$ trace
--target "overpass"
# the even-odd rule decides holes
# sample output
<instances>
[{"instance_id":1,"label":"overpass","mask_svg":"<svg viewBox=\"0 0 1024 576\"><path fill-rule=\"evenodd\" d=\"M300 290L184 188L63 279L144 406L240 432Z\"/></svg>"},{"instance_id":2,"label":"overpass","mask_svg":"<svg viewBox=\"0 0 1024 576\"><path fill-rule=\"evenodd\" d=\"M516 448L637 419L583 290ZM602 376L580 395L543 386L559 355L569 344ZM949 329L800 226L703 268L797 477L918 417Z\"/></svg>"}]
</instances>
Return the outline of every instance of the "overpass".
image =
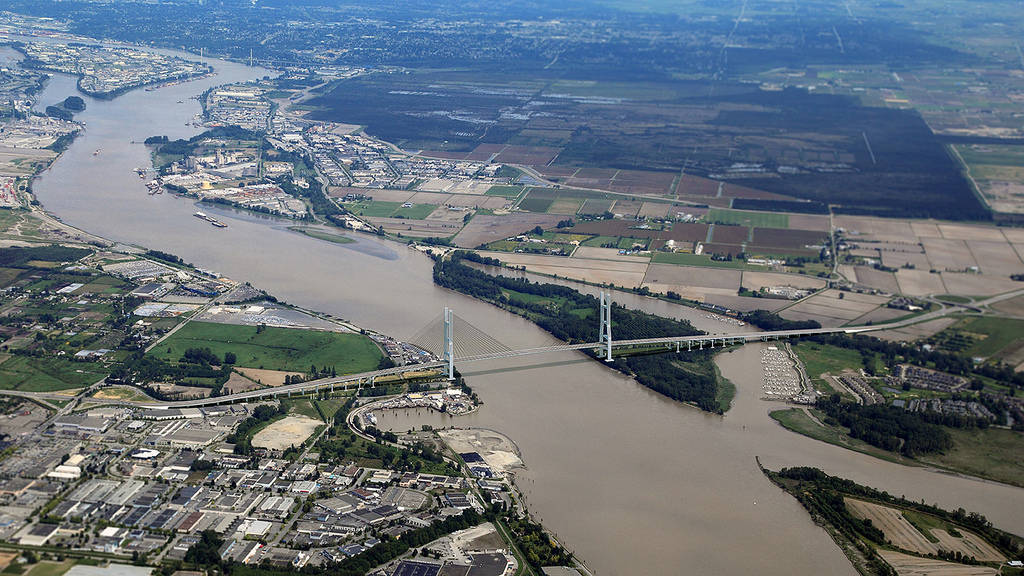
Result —
<instances>
[{"instance_id":1,"label":"overpass","mask_svg":"<svg viewBox=\"0 0 1024 576\"><path fill-rule=\"evenodd\" d=\"M352 388L373 387L379 378L412 372L436 370L449 380L454 380L455 364L459 364L556 352L596 350L598 358L610 362L618 351L620 356L635 352L652 353L690 351L827 334L853 334L895 327L893 325L758 332L707 335L674 336L627 340L613 340L611 332L611 295L601 292L601 324L600 337L597 342L561 344L530 349L490 351L482 354L455 357L454 312L446 307L444 313L444 341L440 360L315 380L271 388L241 392L223 396L164 402L158 404L123 401L108 402L150 407L154 409L200 407L231 403L251 402L348 390Z\"/></svg>"}]
</instances>

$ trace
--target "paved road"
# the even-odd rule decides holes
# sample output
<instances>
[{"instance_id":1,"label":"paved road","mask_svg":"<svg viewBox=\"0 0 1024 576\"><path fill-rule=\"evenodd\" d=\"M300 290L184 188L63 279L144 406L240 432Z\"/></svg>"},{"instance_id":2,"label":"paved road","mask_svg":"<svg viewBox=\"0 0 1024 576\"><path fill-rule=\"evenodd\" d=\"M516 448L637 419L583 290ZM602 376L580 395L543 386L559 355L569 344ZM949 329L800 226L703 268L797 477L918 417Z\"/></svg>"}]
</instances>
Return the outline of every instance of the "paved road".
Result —
<instances>
[{"instance_id":1,"label":"paved road","mask_svg":"<svg viewBox=\"0 0 1024 576\"><path fill-rule=\"evenodd\" d=\"M678 345L680 349L730 345L825 334L854 334L898 329L943 317L960 309L955 307L945 307L903 321L866 326L726 334L687 336L614 341L614 346L620 348L636 348ZM369 383L376 378L412 371L444 368L444 362L432 362L348 375L277 387L270 389L255 390L217 397L167 402L144 402L121 400L110 400L105 403L152 408L175 408L198 407L227 403L255 401L278 397L285 397L295 394L301 395L314 391ZM540 348L508 351L455 359L456 364L544 353L602 348L600 342L588 343L566 344ZM1023 289L973 302L972 308L980 309L989 305L1024 295ZM36 393L0 390L0 394L35 398L53 396L49 393ZM59 415L66 414L77 400L89 395L102 381L90 387L60 411Z\"/></svg>"}]
</instances>

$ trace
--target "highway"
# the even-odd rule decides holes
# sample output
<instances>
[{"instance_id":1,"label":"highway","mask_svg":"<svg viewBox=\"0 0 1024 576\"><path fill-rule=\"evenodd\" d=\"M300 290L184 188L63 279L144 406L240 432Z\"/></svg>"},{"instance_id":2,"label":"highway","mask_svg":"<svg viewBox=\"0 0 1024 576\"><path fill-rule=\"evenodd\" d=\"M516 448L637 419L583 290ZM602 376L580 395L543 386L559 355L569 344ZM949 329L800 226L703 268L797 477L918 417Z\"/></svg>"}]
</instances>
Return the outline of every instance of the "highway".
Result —
<instances>
[{"instance_id":1,"label":"highway","mask_svg":"<svg viewBox=\"0 0 1024 576\"><path fill-rule=\"evenodd\" d=\"M164 402L146 402L112 399L102 403L141 407L153 409L192 408L240 402L252 402L294 395L298 396L327 390L344 389L354 386L372 385L376 378L408 372L436 369L446 370L446 362L436 361L317 380L257 390L252 390L223 396ZM825 328L802 330L666 337L631 340L613 341L613 348L644 348L676 346L677 350L699 349L814 335L843 333L848 334L888 328L893 325L847 328ZM539 348L494 352L480 355L455 358L455 364L459 364L547 353L604 348L605 344L598 342L565 344ZM20 396L32 397L33 393L13 391ZM0 394L9 393L0 389Z\"/></svg>"},{"instance_id":2,"label":"highway","mask_svg":"<svg viewBox=\"0 0 1024 576\"><path fill-rule=\"evenodd\" d=\"M153 409L192 408L224 404L268 400L281 397L298 396L353 387L373 386L376 378L415 371L434 370L447 371L447 361L436 361L317 380L214 397L164 402L149 402L111 399L102 401L103 404L114 404ZM960 308L949 306L897 322L867 326L777 331L695 335L612 341L613 349L646 349L663 347L670 351L674 347L677 351L708 348L809 336L835 334L853 334L896 329L940 318ZM454 363L459 365L467 363L540 354L580 350L598 350L608 345L601 342L570 343L538 348L501 351L455 358ZM1023 289L973 302L972 308L980 309L985 306L1024 294ZM0 390L0 394L40 399L52 398L54 394ZM59 414L67 413L75 403L71 402ZM100 385L102 381L82 393L86 395ZM85 400L81 394L75 398Z\"/></svg>"}]
</instances>

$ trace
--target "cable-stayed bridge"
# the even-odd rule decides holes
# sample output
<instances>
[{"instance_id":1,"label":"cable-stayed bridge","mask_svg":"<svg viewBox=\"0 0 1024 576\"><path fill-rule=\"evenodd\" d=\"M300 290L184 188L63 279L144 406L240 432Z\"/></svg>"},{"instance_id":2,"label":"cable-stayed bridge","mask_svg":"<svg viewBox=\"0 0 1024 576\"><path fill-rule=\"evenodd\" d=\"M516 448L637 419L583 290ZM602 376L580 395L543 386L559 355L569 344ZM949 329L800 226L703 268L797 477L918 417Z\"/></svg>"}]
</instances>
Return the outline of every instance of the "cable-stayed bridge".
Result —
<instances>
[{"instance_id":1,"label":"cable-stayed bridge","mask_svg":"<svg viewBox=\"0 0 1024 576\"><path fill-rule=\"evenodd\" d=\"M151 408L198 407L229 403L247 402L294 396L313 395L357 388L375 386L377 378L417 371L436 370L443 378L454 379L455 365L481 361L577 350L597 350L597 357L609 362L617 355L629 355L630 351L648 353L689 351L826 334L852 334L884 329L893 326L871 326L705 335L659 337L628 340L614 340L612 335L611 296L601 293L600 334L598 341L586 343L562 343L536 348L513 350L453 313L449 308L412 339L412 343L434 354L437 360L362 373L346 375L265 389L247 391L223 396L159 403L146 403Z\"/></svg>"}]
</instances>

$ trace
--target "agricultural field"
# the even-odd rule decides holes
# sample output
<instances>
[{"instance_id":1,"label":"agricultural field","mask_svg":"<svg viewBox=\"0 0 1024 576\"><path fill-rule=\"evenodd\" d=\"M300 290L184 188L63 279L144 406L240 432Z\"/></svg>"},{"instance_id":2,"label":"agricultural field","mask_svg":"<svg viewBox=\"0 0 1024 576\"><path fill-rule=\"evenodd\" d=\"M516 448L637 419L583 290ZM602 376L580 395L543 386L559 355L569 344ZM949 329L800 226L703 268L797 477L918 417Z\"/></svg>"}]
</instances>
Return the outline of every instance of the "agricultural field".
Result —
<instances>
[{"instance_id":1,"label":"agricultural field","mask_svg":"<svg viewBox=\"0 0 1024 576\"><path fill-rule=\"evenodd\" d=\"M273 327L244 326L191 321L149 353L167 361L177 361L188 348L208 348L221 359L226 352L236 353L237 366L273 370L307 372L311 366L334 368L338 374L357 373L376 369L383 355L379 348L368 338L359 334L323 332Z\"/></svg>"},{"instance_id":2,"label":"agricultural field","mask_svg":"<svg viewBox=\"0 0 1024 576\"><path fill-rule=\"evenodd\" d=\"M755 212L712 208L706 218L709 223L738 226L783 229L789 228L789 215L781 213Z\"/></svg>"},{"instance_id":3,"label":"agricultural field","mask_svg":"<svg viewBox=\"0 0 1024 576\"><path fill-rule=\"evenodd\" d=\"M919 512L899 510L891 507L852 498L845 498L847 506L856 517L872 520L872 525L882 530L889 541L897 548L924 555L935 554L940 550L957 552L966 557L973 557L982 562L1003 562L1007 558L977 535L936 518ZM953 536L949 530L960 533L960 537Z\"/></svg>"},{"instance_id":4,"label":"agricultural field","mask_svg":"<svg viewBox=\"0 0 1024 576\"><path fill-rule=\"evenodd\" d=\"M401 218L419 220L425 219L436 209L437 205L427 204L414 204L410 207L405 207L402 203L373 200L367 200L345 204L346 209L359 216L385 218Z\"/></svg>"},{"instance_id":5,"label":"agricultural field","mask_svg":"<svg viewBox=\"0 0 1024 576\"><path fill-rule=\"evenodd\" d=\"M678 174L667 172L658 172L626 170L560 167L537 167L538 172L550 180L565 186L601 190L625 194L648 196L664 196L672 193L678 178Z\"/></svg>"},{"instance_id":6,"label":"agricultural field","mask_svg":"<svg viewBox=\"0 0 1024 576\"><path fill-rule=\"evenodd\" d=\"M877 553L901 575L914 576L918 575L939 576L994 576L1000 572L996 569L986 566L973 566L957 563L953 563L931 558L923 558L919 556L914 556L880 548Z\"/></svg>"},{"instance_id":7,"label":"agricultural field","mask_svg":"<svg viewBox=\"0 0 1024 576\"><path fill-rule=\"evenodd\" d=\"M959 319L955 324L935 336L935 340L941 342L956 338L964 340L964 344L959 351L971 357L994 358L1007 358L1019 353L1021 347L1020 342L1024 341L1024 320L1004 318L987 318L969 317Z\"/></svg>"},{"instance_id":8,"label":"agricultural field","mask_svg":"<svg viewBox=\"0 0 1024 576\"><path fill-rule=\"evenodd\" d=\"M682 266L693 266L713 268L740 269L753 269L754 267L746 264L741 260L712 260L710 255L706 254L677 253L659 252L652 255L652 262L662 264L670 264Z\"/></svg>"},{"instance_id":9,"label":"agricultural field","mask_svg":"<svg viewBox=\"0 0 1024 576\"><path fill-rule=\"evenodd\" d=\"M464 227L460 218L456 223L440 220L419 220L400 218L385 218L373 217L368 219L370 223L378 227L382 227L388 233L405 237L435 237L448 238L459 232Z\"/></svg>"},{"instance_id":10,"label":"agricultural field","mask_svg":"<svg viewBox=\"0 0 1024 576\"><path fill-rule=\"evenodd\" d=\"M1024 147L1015 145L975 144L953 144L951 148L964 165L965 173L991 208L997 212L1013 214L1024 214Z\"/></svg>"},{"instance_id":11,"label":"agricultural field","mask_svg":"<svg viewBox=\"0 0 1024 576\"><path fill-rule=\"evenodd\" d=\"M94 384L109 374L110 369L106 364L98 362L75 362L60 358L38 358L0 354L0 388L33 392L55 391L82 388Z\"/></svg>"},{"instance_id":12,"label":"agricultural field","mask_svg":"<svg viewBox=\"0 0 1024 576\"><path fill-rule=\"evenodd\" d=\"M889 297L832 290L826 290L801 301L783 310L780 314L785 318L796 320L816 320L824 326L840 326L846 324L860 324L860 318L878 309L890 301ZM900 316L906 313L898 311Z\"/></svg>"},{"instance_id":13,"label":"agricultural field","mask_svg":"<svg viewBox=\"0 0 1024 576\"><path fill-rule=\"evenodd\" d=\"M499 196L512 199L517 198L521 195L526 188L522 186L491 186L484 195L493 196Z\"/></svg>"},{"instance_id":14,"label":"agricultural field","mask_svg":"<svg viewBox=\"0 0 1024 576\"><path fill-rule=\"evenodd\" d=\"M495 257L512 266L525 266L528 271L594 283L611 284L628 287L641 286L648 266L647 260L632 257L613 262L602 259L566 258L562 257L526 254L484 253L484 255Z\"/></svg>"}]
</instances>

